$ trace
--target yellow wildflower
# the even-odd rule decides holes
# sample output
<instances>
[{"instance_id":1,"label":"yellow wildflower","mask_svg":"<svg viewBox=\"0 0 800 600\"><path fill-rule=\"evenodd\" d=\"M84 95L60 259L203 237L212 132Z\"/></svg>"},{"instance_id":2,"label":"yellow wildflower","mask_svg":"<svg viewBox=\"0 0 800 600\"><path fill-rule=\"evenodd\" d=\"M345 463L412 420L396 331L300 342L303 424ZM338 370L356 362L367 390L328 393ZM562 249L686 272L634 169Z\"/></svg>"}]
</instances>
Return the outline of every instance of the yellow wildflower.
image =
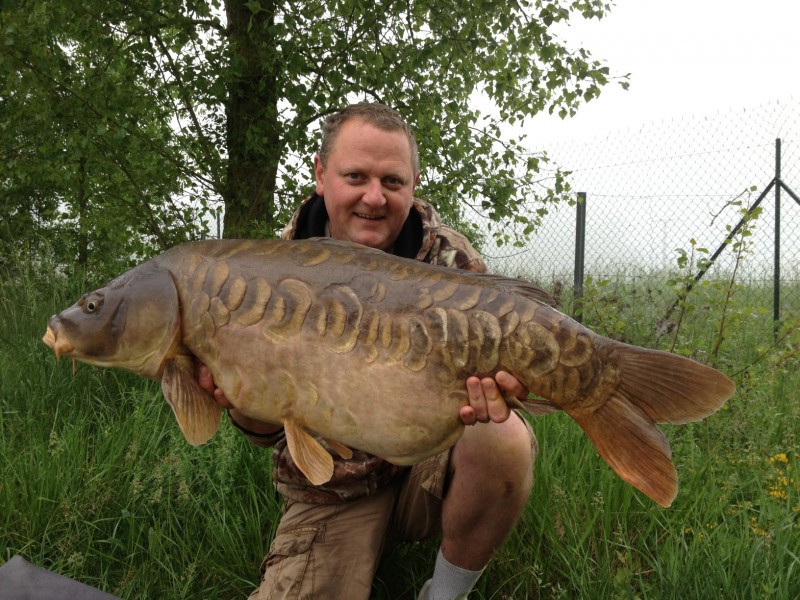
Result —
<instances>
[{"instance_id":1,"label":"yellow wildflower","mask_svg":"<svg viewBox=\"0 0 800 600\"><path fill-rule=\"evenodd\" d=\"M759 526L758 519L756 516L750 516L750 528L753 533L757 536L762 537L767 537L767 531L763 528Z\"/></svg>"}]
</instances>

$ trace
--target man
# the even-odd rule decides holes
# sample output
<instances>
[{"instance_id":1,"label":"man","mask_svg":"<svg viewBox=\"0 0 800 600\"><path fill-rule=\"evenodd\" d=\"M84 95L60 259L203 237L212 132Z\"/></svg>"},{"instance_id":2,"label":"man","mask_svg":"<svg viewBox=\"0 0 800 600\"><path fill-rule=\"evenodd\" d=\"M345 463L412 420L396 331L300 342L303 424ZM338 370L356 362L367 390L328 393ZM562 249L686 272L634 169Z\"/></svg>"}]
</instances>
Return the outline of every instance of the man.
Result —
<instances>
[{"instance_id":1,"label":"man","mask_svg":"<svg viewBox=\"0 0 800 600\"><path fill-rule=\"evenodd\" d=\"M357 450L350 460L336 458L333 479L322 486L312 486L292 462L281 427L252 420L237 411L214 385L207 368L200 367L199 383L229 410L231 421L253 442L264 447L275 446L273 480L285 499L284 513L265 561L263 583L250 597L255 599L308 598L352 600L369 597L373 575L386 542L422 539L442 535L433 575L420 592L420 598L441 600L469 593L496 549L502 544L521 514L530 493L537 442L526 422L507 407L500 390L523 398L527 392L509 373L499 372L495 379L471 377L467 382L469 405L461 408L460 417L468 428L452 449L410 468L393 465ZM444 225L432 207L413 198L420 172L418 152L413 133L397 112L383 105L363 103L351 106L328 118L323 127L323 143L315 160L316 192L299 208L283 233L285 239L329 236L435 264L481 272L486 271L485 263L464 237Z\"/></svg>"}]
</instances>

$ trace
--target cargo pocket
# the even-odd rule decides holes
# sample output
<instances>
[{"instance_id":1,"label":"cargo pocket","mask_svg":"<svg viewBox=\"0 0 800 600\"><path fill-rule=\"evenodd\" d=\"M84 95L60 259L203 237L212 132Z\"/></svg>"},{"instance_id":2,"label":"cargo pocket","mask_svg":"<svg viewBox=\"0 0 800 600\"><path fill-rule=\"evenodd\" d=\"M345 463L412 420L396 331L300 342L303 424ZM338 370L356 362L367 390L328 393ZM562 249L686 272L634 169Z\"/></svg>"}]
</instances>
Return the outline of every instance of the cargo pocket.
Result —
<instances>
[{"instance_id":1,"label":"cargo pocket","mask_svg":"<svg viewBox=\"0 0 800 600\"><path fill-rule=\"evenodd\" d=\"M304 526L283 531L276 536L271 545L268 553L261 565L263 576L261 588L262 594L259 598L295 598L310 597L313 592L313 557L312 552L313 544L323 526ZM267 595L262 593L268 590Z\"/></svg>"}]
</instances>

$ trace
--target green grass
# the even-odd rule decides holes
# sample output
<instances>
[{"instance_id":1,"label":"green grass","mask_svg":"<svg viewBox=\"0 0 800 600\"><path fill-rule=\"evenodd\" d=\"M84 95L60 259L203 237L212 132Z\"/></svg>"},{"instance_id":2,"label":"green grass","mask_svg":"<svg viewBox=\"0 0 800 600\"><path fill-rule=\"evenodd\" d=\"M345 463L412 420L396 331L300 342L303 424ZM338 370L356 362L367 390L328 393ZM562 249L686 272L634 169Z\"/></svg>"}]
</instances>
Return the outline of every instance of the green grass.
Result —
<instances>
[{"instance_id":1,"label":"green grass","mask_svg":"<svg viewBox=\"0 0 800 600\"><path fill-rule=\"evenodd\" d=\"M769 316L745 298L764 296L761 290L739 291L727 315L718 347L724 286L702 287L668 323L658 322L671 298L661 282L619 280L590 288L585 322L597 330L634 343L667 348L713 362L727 372L737 374L738 394L717 414L701 423L664 429L671 443L682 486L673 507L662 509L614 475L566 415L553 415L532 420L541 446L533 494L521 523L490 565L472 598L686 599L691 598L774 598L790 600L800 597L800 413L797 335L789 333L774 347ZM29 279L0 284L0 487L0 563L18 553L34 563L126 598L245 598L259 580L258 568L281 509L271 484L269 452L251 446L227 424L209 444L194 449L184 442L156 383L115 371L59 363L40 340L48 317L73 301L80 286ZM373 587L375 599L411 599L430 572L437 545L433 542L394 547L385 556Z\"/></svg>"}]
</instances>

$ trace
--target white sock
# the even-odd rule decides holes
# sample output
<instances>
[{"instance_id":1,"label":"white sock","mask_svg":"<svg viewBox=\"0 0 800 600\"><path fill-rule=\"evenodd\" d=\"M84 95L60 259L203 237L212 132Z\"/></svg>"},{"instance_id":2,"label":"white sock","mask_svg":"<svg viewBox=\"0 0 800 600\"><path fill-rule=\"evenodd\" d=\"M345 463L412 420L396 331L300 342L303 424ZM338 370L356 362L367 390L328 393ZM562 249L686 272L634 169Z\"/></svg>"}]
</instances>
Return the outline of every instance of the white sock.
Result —
<instances>
[{"instance_id":1,"label":"white sock","mask_svg":"<svg viewBox=\"0 0 800 600\"><path fill-rule=\"evenodd\" d=\"M470 592L482 574L484 569L477 571L472 571L464 569L452 564L445 559L440 548L437 555L433 575L428 593L428 600L451 600Z\"/></svg>"}]
</instances>

